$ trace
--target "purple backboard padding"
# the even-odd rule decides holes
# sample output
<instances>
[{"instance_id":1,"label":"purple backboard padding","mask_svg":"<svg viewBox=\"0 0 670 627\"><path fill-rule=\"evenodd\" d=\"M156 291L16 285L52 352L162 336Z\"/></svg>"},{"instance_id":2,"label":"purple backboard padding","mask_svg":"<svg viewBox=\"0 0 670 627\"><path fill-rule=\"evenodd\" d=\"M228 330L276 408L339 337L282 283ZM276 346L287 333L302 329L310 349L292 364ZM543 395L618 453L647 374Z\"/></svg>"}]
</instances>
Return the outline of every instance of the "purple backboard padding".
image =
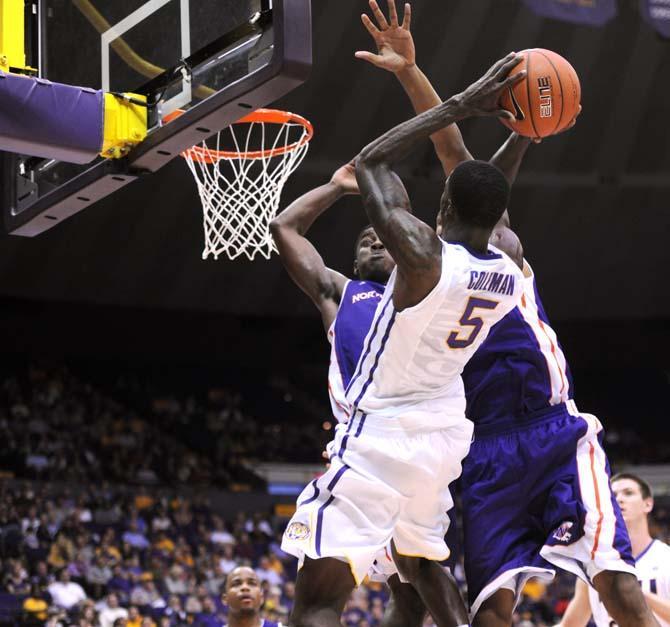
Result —
<instances>
[{"instance_id":1,"label":"purple backboard padding","mask_svg":"<svg viewBox=\"0 0 670 627\"><path fill-rule=\"evenodd\" d=\"M81 164L91 162L100 151L103 143L104 95L102 91L50 82L44 79L10 74L0 71L0 150Z\"/></svg>"}]
</instances>

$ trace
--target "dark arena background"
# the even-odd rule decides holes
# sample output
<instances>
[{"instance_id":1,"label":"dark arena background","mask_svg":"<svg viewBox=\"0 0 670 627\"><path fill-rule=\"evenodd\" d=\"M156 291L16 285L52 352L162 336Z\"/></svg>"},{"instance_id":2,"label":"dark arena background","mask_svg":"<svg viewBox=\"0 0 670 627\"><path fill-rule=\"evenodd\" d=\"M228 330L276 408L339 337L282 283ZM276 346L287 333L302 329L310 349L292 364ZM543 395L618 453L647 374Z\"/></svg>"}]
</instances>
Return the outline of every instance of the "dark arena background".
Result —
<instances>
[{"instance_id":1,"label":"dark arena background","mask_svg":"<svg viewBox=\"0 0 670 627\"><path fill-rule=\"evenodd\" d=\"M255 567L265 593L262 616L286 624L293 600L296 562L278 547L300 489L323 471L321 455L334 429L326 382L330 349L315 308L289 278L278 259L202 260L202 214L193 178L180 158L37 237L0 236L0 625L171 626L225 625L224 578L236 563ZM541 16L541 0L414 0L412 26L418 62L443 99L462 90L508 51L537 47L552 49L570 60L581 79L583 112L572 130L530 146L513 189L509 215L536 274L540 293L573 372L578 408L597 415L605 426L604 445L614 471L632 471L650 482L656 495L651 535L670 542L670 283L667 277L670 258L670 41L643 16L656 1L546 0L565 9L615 5L618 13L602 26ZM323 183L367 143L412 115L411 105L392 75L353 57L355 51L373 49L359 17L369 7L361 0L333 0L312 3L314 59L310 79L271 106L305 115L316 129L308 155L283 190L281 209L307 190ZM348 195L316 222L308 235L330 267L350 276L356 235L367 221L359 197ZM432 225L445 179L429 142L398 167L417 215ZM562 573L552 584L529 583L514 622L525 627L557 625L573 592L574 578ZM379 626L388 595L383 585L371 583L354 592L343 617L343 626ZM476 158L489 159L508 135L493 119L473 119L460 124L466 145ZM65 569L86 597L65 608L47 590ZM452 567L461 587L465 587L457 515L452 526ZM110 613L110 593L126 608L129 612ZM25 599L47 599L32 613Z\"/></svg>"}]
</instances>

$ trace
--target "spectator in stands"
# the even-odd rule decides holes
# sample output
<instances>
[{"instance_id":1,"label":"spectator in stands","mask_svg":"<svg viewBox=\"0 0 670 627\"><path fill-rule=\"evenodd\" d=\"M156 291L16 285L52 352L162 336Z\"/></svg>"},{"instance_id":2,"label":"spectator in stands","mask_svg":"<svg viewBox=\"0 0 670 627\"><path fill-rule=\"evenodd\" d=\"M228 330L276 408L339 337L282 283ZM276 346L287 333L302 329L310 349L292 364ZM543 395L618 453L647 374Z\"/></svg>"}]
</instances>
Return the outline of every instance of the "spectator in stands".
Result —
<instances>
[{"instance_id":1,"label":"spectator in stands","mask_svg":"<svg viewBox=\"0 0 670 627\"><path fill-rule=\"evenodd\" d=\"M202 604L202 611L195 615L193 623L194 627L224 627L225 623L223 617L218 615L214 601L209 597L204 597Z\"/></svg>"},{"instance_id":2,"label":"spectator in stands","mask_svg":"<svg viewBox=\"0 0 670 627\"><path fill-rule=\"evenodd\" d=\"M132 589L133 585L130 577L126 574L121 565L118 564L114 566L112 578L107 583L107 589L116 593L124 600L128 598Z\"/></svg>"},{"instance_id":3,"label":"spectator in stands","mask_svg":"<svg viewBox=\"0 0 670 627\"><path fill-rule=\"evenodd\" d=\"M128 611L128 616L126 620L126 627L142 627L142 617L140 613L138 608L133 604Z\"/></svg>"},{"instance_id":4,"label":"spectator in stands","mask_svg":"<svg viewBox=\"0 0 670 627\"><path fill-rule=\"evenodd\" d=\"M64 567L60 572L59 579L48 587L48 591L52 598L54 604L58 607L66 610L70 610L85 600L87 596L84 590L78 583L71 581L69 571Z\"/></svg>"},{"instance_id":5,"label":"spectator in stands","mask_svg":"<svg viewBox=\"0 0 670 627\"><path fill-rule=\"evenodd\" d=\"M256 572L261 581L267 581L272 586L281 586L282 582L282 577L276 570L272 569L268 556L263 556L260 560Z\"/></svg>"},{"instance_id":6,"label":"spectator in stands","mask_svg":"<svg viewBox=\"0 0 670 627\"><path fill-rule=\"evenodd\" d=\"M31 589L30 581L28 573L19 559L8 560L9 567L9 571L3 579L3 584L6 590L13 594L20 595L29 593Z\"/></svg>"},{"instance_id":7,"label":"spectator in stands","mask_svg":"<svg viewBox=\"0 0 670 627\"><path fill-rule=\"evenodd\" d=\"M53 575L49 573L47 564L43 561L39 561L35 566L35 570L34 574L31 578L31 583L36 584L41 588L45 588L49 586L55 580Z\"/></svg>"},{"instance_id":8,"label":"spectator in stands","mask_svg":"<svg viewBox=\"0 0 670 627\"><path fill-rule=\"evenodd\" d=\"M175 564L170 570L164 581L165 587L170 594L179 595L185 595L188 591L188 581L187 574L183 567L177 564Z\"/></svg>"},{"instance_id":9,"label":"spectator in stands","mask_svg":"<svg viewBox=\"0 0 670 627\"><path fill-rule=\"evenodd\" d=\"M222 518L218 516L213 516L213 524L214 528L210 535L210 542L214 544L231 545L235 543L235 540L233 536L226 528Z\"/></svg>"},{"instance_id":10,"label":"spectator in stands","mask_svg":"<svg viewBox=\"0 0 670 627\"><path fill-rule=\"evenodd\" d=\"M165 605L163 600L155 585L151 573L145 573L140 576L140 581L139 585L135 586L132 591L130 597L130 602L134 605L143 607L147 606L156 607L160 607Z\"/></svg>"},{"instance_id":11,"label":"spectator in stands","mask_svg":"<svg viewBox=\"0 0 670 627\"><path fill-rule=\"evenodd\" d=\"M234 558L234 547L231 545L225 545L223 548L223 553L219 561L219 566L222 572L226 575L237 565L237 563Z\"/></svg>"},{"instance_id":12,"label":"spectator in stands","mask_svg":"<svg viewBox=\"0 0 670 627\"><path fill-rule=\"evenodd\" d=\"M66 567L70 562L74 561L76 549L74 544L65 532L61 531L57 535L55 543L51 545L47 560L50 566L58 570Z\"/></svg>"},{"instance_id":13,"label":"spectator in stands","mask_svg":"<svg viewBox=\"0 0 670 627\"><path fill-rule=\"evenodd\" d=\"M48 617L48 596L37 583L32 583L29 596L24 601L22 606L23 612L23 624L28 625L43 625Z\"/></svg>"},{"instance_id":14,"label":"spectator in stands","mask_svg":"<svg viewBox=\"0 0 670 627\"><path fill-rule=\"evenodd\" d=\"M217 556L213 556L210 563L210 566L203 571L206 578L206 582L205 584L208 590L211 595L218 596L221 590L225 584L226 576L220 567Z\"/></svg>"},{"instance_id":15,"label":"spectator in stands","mask_svg":"<svg viewBox=\"0 0 670 627\"><path fill-rule=\"evenodd\" d=\"M169 618L171 625L178 625L182 623L186 623L188 616L185 610L183 608L179 596L172 594L169 599L168 604L164 611L164 616Z\"/></svg>"},{"instance_id":16,"label":"spectator in stands","mask_svg":"<svg viewBox=\"0 0 670 627\"><path fill-rule=\"evenodd\" d=\"M123 542L136 549L143 550L149 548L150 544L146 536L142 532L137 518L135 518L130 521L128 529L123 535L122 538Z\"/></svg>"},{"instance_id":17,"label":"spectator in stands","mask_svg":"<svg viewBox=\"0 0 670 627\"><path fill-rule=\"evenodd\" d=\"M112 594L107 595L104 607L100 610L99 617L100 627L113 627L117 619L122 618L124 619L128 617L128 610L122 607L120 607L118 598L116 594L110 593Z\"/></svg>"},{"instance_id":18,"label":"spectator in stands","mask_svg":"<svg viewBox=\"0 0 670 627\"><path fill-rule=\"evenodd\" d=\"M99 598L102 594L108 583L111 579L113 575L112 569L110 567L108 561L104 556L99 554L95 559L94 562L87 571L86 576L86 580L94 597Z\"/></svg>"}]
</instances>

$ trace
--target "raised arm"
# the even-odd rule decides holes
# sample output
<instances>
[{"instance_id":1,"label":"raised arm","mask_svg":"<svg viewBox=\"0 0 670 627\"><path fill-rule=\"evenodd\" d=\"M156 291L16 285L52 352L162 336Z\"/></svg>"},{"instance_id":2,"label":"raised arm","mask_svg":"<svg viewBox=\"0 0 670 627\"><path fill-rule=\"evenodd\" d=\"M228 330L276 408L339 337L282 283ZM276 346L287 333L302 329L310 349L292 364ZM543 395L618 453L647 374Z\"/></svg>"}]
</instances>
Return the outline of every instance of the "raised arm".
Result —
<instances>
[{"instance_id":1,"label":"raised arm","mask_svg":"<svg viewBox=\"0 0 670 627\"><path fill-rule=\"evenodd\" d=\"M293 280L310 298L320 311L326 332L336 315L343 289L347 279L339 273L327 268L321 256L305 235L316 219L344 195L358 193L353 164L347 164L335 172L332 178L329 182L306 193L295 201L271 222L270 229L284 266Z\"/></svg>"},{"instance_id":2,"label":"raised arm","mask_svg":"<svg viewBox=\"0 0 670 627\"><path fill-rule=\"evenodd\" d=\"M394 74L407 94L417 115L438 105L442 102L440 97L429 80L416 64L415 44L411 32L411 5L406 2L402 24L399 23L395 0L388 0L389 18L385 17L376 0L369 0L369 4L377 25L364 13L360 18L377 46L377 54L367 51L358 51L355 56ZM454 123L434 133L430 137L447 178L459 163L473 158L464 143L459 127ZM501 170L512 184L516 178L521 162L530 143L528 139L513 133L489 161Z\"/></svg>"},{"instance_id":3,"label":"raised arm","mask_svg":"<svg viewBox=\"0 0 670 627\"><path fill-rule=\"evenodd\" d=\"M591 617L591 609L588 594L588 584L578 578L575 583L575 593L566 610L560 623L557 627L586 627Z\"/></svg>"},{"instance_id":4,"label":"raised arm","mask_svg":"<svg viewBox=\"0 0 670 627\"><path fill-rule=\"evenodd\" d=\"M376 26L366 14L361 15L362 22L372 37L377 48L377 54L366 51L358 51L355 56L395 74L409 98L416 113L420 114L440 104L442 100L426 76L416 64L415 46L411 32L411 4L405 3L402 25L399 21L394 0L388 0L389 20L385 17L376 0L369 0L369 5L377 23ZM447 176L461 162L472 158L464 144L462 136L456 123L434 132L430 137Z\"/></svg>"},{"instance_id":5,"label":"raised arm","mask_svg":"<svg viewBox=\"0 0 670 627\"><path fill-rule=\"evenodd\" d=\"M368 145L356 158L356 174L366 210L375 230L397 263L399 278L396 293L404 295L394 299L397 305L410 306L421 300L436 284L440 277L441 244L433 229L411 215L410 203L404 187L391 166L406 156L423 141L437 131L459 120L475 115L494 115L510 117L510 113L500 108L498 103L501 92L525 78L525 71L508 77L512 68L520 62L521 57L511 54L493 65L483 77L463 92L428 111L396 127Z\"/></svg>"}]
</instances>

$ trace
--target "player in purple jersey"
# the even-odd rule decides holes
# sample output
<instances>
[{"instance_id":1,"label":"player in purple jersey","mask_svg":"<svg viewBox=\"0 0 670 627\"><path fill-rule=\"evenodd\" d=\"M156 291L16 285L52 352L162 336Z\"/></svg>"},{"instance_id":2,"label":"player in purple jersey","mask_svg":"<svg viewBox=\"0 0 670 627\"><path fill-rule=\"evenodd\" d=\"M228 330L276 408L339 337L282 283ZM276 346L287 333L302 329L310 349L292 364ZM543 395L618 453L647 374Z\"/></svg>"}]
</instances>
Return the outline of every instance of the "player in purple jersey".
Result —
<instances>
[{"instance_id":1,"label":"player in purple jersey","mask_svg":"<svg viewBox=\"0 0 670 627\"><path fill-rule=\"evenodd\" d=\"M466 572L475 625L496 627L511 624L513 610L524 581L532 575L552 575L557 565L591 581L619 625L658 625L646 605L631 569L630 545L620 513L609 489L607 460L601 447L602 427L595 417L577 412L571 397L571 379L562 352L541 304L530 267L523 260L522 247L505 214L492 234L492 243L509 254L523 269L527 280L521 305L494 327L463 373L468 403L468 417L475 422L475 440L463 469ZM414 70L413 45L394 19L388 22L375 2L370 1L379 29L365 15L362 20L378 46L378 54L360 53L356 55L395 73L400 80ZM385 625L421 625L424 611L415 589L391 579L394 598ZM454 158L471 158L458 133L449 135L454 144L440 146L447 153L440 156L447 176ZM433 99L412 99L417 110L427 110L440 102L433 90ZM392 17L396 12L391 0L389 6Z\"/></svg>"},{"instance_id":2,"label":"player in purple jersey","mask_svg":"<svg viewBox=\"0 0 670 627\"><path fill-rule=\"evenodd\" d=\"M319 310L326 332L328 332L337 315L344 291L349 279L340 273L327 267L319 253L305 235L317 218L345 195L359 194L353 164L347 164L336 171L329 182L306 193L279 214L271 223L270 228L282 262L292 279L307 295ZM356 242L353 275L361 281L384 286L395 266L392 258L371 227L366 227L359 235Z\"/></svg>"},{"instance_id":3,"label":"player in purple jersey","mask_svg":"<svg viewBox=\"0 0 670 627\"><path fill-rule=\"evenodd\" d=\"M228 608L227 627L283 627L280 623L273 622L261 618L260 612L263 602L263 593L260 580L252 568L245 566L238 566L229 573L226 579L224 600Z\"/></svg>"}]
</instances>

